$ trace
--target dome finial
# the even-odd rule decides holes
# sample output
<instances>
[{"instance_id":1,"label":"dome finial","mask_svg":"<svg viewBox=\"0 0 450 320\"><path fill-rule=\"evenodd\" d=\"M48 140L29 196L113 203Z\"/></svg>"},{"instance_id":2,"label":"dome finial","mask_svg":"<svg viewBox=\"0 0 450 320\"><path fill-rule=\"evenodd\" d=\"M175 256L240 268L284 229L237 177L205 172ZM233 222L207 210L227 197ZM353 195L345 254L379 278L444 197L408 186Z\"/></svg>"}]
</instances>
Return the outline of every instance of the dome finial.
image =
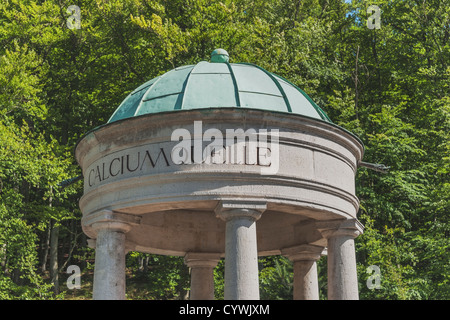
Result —
<instances>
[{"instance_id":1,"label":"dome finial","mask_svg":"<svg viewBox=\"0 0 450 320\"><path fill-rule=\"evenodd\" d=\"M227 51L219 48L219 49L214 50L211 55L211 62L214 63L225 63L229 62L229 55Z\"/></svg>"}]
</instances>

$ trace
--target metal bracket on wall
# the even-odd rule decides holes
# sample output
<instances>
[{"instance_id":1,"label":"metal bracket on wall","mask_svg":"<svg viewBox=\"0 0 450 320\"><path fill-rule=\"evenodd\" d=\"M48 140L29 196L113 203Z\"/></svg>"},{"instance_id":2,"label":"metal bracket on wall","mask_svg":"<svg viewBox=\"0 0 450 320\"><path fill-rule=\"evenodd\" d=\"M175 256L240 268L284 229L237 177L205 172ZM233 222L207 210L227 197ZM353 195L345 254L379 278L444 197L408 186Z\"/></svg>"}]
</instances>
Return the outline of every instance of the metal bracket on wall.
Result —
<instances>
[{"instance_id":1,"label":"metal bracket on wall","mask_svg":"<svg viewBox=\"0 0 450 320\"><path fill-rule=\"evenodd\" d=\"M375 171L383 173L387 173L389 171L390 167L386 166L383 164L376 164L364 162L360 161L359 164L360 167L364 167Z\"/></svg>"}]
</instances>

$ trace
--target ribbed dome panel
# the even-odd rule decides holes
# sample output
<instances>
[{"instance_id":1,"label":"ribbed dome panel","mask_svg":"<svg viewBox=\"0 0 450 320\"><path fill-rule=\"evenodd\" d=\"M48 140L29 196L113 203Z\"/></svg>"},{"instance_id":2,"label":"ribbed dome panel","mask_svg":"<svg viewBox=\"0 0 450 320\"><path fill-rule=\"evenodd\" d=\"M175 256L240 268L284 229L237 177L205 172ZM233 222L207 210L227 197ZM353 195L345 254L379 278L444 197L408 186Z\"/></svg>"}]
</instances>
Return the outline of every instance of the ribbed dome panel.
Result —
<instances>
[{"instance_id":1,"label":"ribbed dome panel","mask_svg":"<svg viewBox=\"0 0 450 320\"><path fill-rule=\"evenodd\" d=\"M195 65L190 65L177 68L145 83L131 93L121 104L109 120L108 123L132 117L148 114L180 110L189 110L206 108L239 107L298 114L329 122L331 122L323 110L316 105L307 94L287 80L253 64L243 63L212 63L203 61Z\"/></svg>"}]
</instances>

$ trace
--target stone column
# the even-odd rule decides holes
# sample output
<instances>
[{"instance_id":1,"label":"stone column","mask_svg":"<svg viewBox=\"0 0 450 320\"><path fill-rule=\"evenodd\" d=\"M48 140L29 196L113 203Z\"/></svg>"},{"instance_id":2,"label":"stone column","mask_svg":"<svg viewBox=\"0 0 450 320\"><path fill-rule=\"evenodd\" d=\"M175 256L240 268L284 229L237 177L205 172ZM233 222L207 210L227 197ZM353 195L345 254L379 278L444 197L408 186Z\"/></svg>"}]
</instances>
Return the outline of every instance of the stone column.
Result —
<instances>
[{"instance_id":1,"label":"stone column","mask_svg":"<svg viewBox=\"0 0 450 320\"><path fill-rule=\"evenodd\" d=\"M319 291L317 271L317 261L321 256L324 249L323 247L311 245L301 245L293 247L282 249L282 254L288 257L293 263L294 280L293 283L293 300L319 300Z\"/></svg>"},{"instance_id":2,"label":"stone column","mask_svg":"<svg viewBox=\"0 0 450 320\"><path fill-rule=\"evenodd\" d=\"M190 300L214 300L214 269L219 261L220 259L220 254L210 253L186 253L185 260L186 265L190 268L190 273L191 281L189 297Z\"/></svg>"},{"instance_id":3,"label":"stone column","mask_svg":"<svg viewBox=\"0 0 450 320\"><path fill-rule=\"evenodd\" d=\"M91 215L83 219L83 226L88 229L90 234L96 234L95 247L96 247L95 258L93 297L94 300L124 300L126 288L125 279L125 260L126 250L125 235L134 225L138 223L139 217L130 216L109 211L102 211Z\"/></svg>"},{"instance_id":4,"label":"stone column","mask_svg":"<svg viewBox=\"0 0 450 320\"><path fill-rule=\"evenodd\" d=\"M225 202L221 202L216 209L216 216L220 218L226 222L225 259L225 290L224 295L226 300L259 300L258 260L256 225L256 221L260 218L262 213L266 210L266 203L260 202L253 203L234 201L229 201Z\"/></svg>"},{"instance_id":5,"label":"stone column","mask_svg":"<svg viewBox=\"0 0 450 320\"><path fill-rule=\"evenodd\" d=\"M317 223L318 229L327 240L328 262L328 300L358 300L359 298L355 251L354 239L363 232L363 226L358 220L354 219L324 222Z\"/></svg>"}]
</instances>

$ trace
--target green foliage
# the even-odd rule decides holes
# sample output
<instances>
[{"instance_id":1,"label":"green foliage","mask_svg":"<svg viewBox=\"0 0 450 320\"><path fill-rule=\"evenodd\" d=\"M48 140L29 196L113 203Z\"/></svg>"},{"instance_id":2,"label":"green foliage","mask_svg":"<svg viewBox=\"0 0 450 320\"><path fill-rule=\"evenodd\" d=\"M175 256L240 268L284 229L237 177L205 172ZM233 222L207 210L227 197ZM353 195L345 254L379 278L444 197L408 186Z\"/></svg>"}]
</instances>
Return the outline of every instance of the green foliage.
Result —
<instances>
[{"instance_id":1,"label":"green foliage","mask_svg":"<svg viewBox=\"0 0 450 320\"><path fill-rule=\"evenodd\" d=\"M224 298L224 276L225 266L224 259L223 259L218 262L218 264L214 270L214 283L215 299L219 300L223 300Z\"/></svg>"},{"instance_id":2,"label":"green foliage","mask_svg":"<svg viewBox=\"0 0 450 320\"><path fill-rule=\"evenodd\" d=\"M359 217L366 226L365 233L356 240L361 297L365 299L449 299L449 249L448 245L450 196L450 65L450 7L448 1L342 1L240 0L236 1L176 0L172 1L108 0L80 1L76 3L81 9L81 29L69 30L66 25L68 3L59 1L7 0L0 4L0 298L18 299L61 298L52 293L44 260L49 231L54 226L59 227L60 252L59 268L76 263L91 273L93 261L80 226L80 213L77 204L82 193L81 182L64 189L57 185L61 181L81 174L71 154L75 143L85 132L105 122L129 92L144 82L175 67L207 60L214 49L222 47L230 53L231 62L250 62L255 63L292 81L310 95L335 123L358 135L365 144L364 161L384 164L391 167L390 173L382 174L359 168L356 178L356 190L361 202ZM188 285L187 269L181 259L132 253L128 257L129 281L133 284L145 283L143 294L135 293L128 296L157 299L182 298ZM286 259L277 257L260 260L261 297L273 299L290 299L292 268ZM373 4L381 8L381 29L367 29L367 7ZM368 289L366 267L377 264L381 271L381 289ZM321 299L326 297L326 258L318 261ZM223 261L215 270L216 298L223 298ZM148 271L144 274L140 269L142 258L148 256Z\"/></svg>"},{"instance_id":3,"label":"green foliage","mask_svg":"<svg viewBox=\"0 0 450 320\"><path fill-rule=\"evenodd\" d=\"M370 274L366 273L367 266L376 265L380 268L381 276L381 289L369 289L365 286L361 286L361 299L399 299L403 300L418 299L449 299L449 278L448 273L449 269L448 256L449 245L448 238L448 225L434 225L432 229L424 229L414 232L406 232L401 228L391 228L387 227L381 232L373 228L374 220L366 216L362 216L366 224L365 232L358 240L358 250L359 260L358 271L365 283ZM434 232L438 231L439 235Z\"/></svg>"},{"instance_id":4,"label":"green foliage","mask_svg":"<svg viewBox=\"0 0 450 320\"><path fill-rule=\"evenodd\" d=\"M164 300L183 299L187 292L189 287L189 274L187 266L184 265L183 258L157 255L146 254L135 252L128 254L127 265L128 269L134 274L127 282L127 286L136 287L136 293L132 292L133 289L128 288L129 294L133 294L134 299L159 300Z\"/></svg>"},{"instance_id":5,"label":"green foliage","mask_svg":"<svg viewBox=\"0 0 450 320\"><path fill-rule=\"evenodd\" d=\"M293 281L293 272L292 263L286 258L277 256L260 259L259 264L260 297L264 300L291 300L293 295L293 289L292 285Z\"/></svg>"}]
</instances>

